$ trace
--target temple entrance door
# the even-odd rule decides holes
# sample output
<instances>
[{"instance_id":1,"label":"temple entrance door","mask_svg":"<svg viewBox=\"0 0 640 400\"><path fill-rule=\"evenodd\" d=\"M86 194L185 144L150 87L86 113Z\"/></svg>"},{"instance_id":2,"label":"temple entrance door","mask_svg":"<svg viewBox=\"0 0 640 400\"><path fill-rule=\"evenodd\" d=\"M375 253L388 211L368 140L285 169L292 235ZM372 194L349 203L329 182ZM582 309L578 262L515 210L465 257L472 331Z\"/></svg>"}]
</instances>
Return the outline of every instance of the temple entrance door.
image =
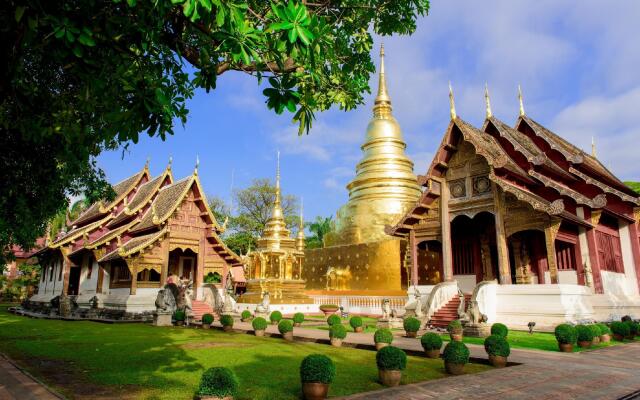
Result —
<instances>
[{"instance_id":1,"label":"temple entrance door","mask_svg":"<svg viewBox=\"0 0 640 400\"><path fill-rule=\"evenodd\" d=\"M548 270L547 265L547 257L544 233L537 230L525 230L513 234L507 238L507 243L509 251L509 260L511 276L513 284L538 284L549 283L545 273Z\"/></svg>"},{"instance_id":2,"label":"temple entrance door","mask_svg":"<svg viewBox=\"0 0 640 400\"><path fill-rule=\"evenodd\" d=\"M497 254L495 236L495 220L493 214L485 211L477 214L471 218L466 215L457 215L451 223L453 273L463 291L471 292L476 283L486 280L497 279Z\"/></svg>"},{"instance_id":3,"label":"temple entrance door","mask_svg":"<svg viewBox=\"0 0 640 400\"><path fill-rule=\"evenodd\" d=\"M69 277L69 281L67 294L70 295L78 295L79 291L80 277L81 267L71 267L70 270Z\"/></svg>"}]
</instances>

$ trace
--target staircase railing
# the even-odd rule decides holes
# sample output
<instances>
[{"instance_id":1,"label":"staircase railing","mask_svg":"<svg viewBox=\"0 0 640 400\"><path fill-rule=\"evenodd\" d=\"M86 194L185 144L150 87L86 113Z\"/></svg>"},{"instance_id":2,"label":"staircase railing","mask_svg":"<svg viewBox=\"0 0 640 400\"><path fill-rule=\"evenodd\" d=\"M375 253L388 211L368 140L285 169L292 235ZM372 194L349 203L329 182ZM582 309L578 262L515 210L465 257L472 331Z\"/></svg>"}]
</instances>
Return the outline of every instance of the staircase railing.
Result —
<instances>
[{"instance_id":1,"label":"staircase railing","mask_svg":"<svg viewBox=\"0 0 640 400\"><path fill-rule=\"evenodd\" d=\"M457 281L450 281L446 282L442 282L434 286L434 287L430 294L427 302L425 314L428 320L443 306L449 302L453 297L458 295L458 290Z\"/></svg>"}]
</instances>

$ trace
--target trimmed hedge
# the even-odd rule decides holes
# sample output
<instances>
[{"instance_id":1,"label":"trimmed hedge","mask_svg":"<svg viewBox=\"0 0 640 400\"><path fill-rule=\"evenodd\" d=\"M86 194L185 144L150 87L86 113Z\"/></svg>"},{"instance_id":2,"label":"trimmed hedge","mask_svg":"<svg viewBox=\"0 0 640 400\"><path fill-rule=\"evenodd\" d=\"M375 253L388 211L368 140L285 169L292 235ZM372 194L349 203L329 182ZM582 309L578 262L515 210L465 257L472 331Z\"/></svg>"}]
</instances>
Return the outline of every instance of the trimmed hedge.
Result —
<instances>
[{"instance_id":1,"label":"trimmed hedge","mask_svg":"<svg viewBox=\"0 0 640 400\"><path fill-rule=\"evenodd\" d=\"M239 385L238 379L233 371L225 367L214 367L206 370L202 375L197 393L200 396L216 396L220 398L237 396Z\"/></svg>"},{"instance_id":2,"label":"trimmed hedge","mask_svg":"<svg viewBox=\"0 0 640 400\"><path fill-rule=\"evenodd\" d=\"M438 334L431 332L422 335L420 341L422 346L425 351L433 350L437 350L441 349L443 342L442 338Z\"/></svg>"},{"instance_id":3,"label":"trimmed hedge","mask_svg":"<svg viewBox=\"0 0 640 400\"><path fill-rule=\"evenodd\" d=\"M304 320L305 319L305 315L303 313L299 312L293 315L293 322L301 324Z\"/></svg>"},{"instance_id":4,"label":"trimmed hedge","mask_svg":"<svg viewBox=\"0 0 640 400\"><path fill-rule=\"evenodd\" d=\"M403 370L406 368L407 358L406 353L402 349L392 346L386 346L378 351L376 355L376 362L378 369L383 370Z\"/></svg>"},{"instance_id":5,"label":"trimmed hedge","mask_svg":"<svg viewBox=\"0 0 640 400\"><path fill-rule=\"evenodd\" d=\"M339 309L339 306L335 305L327 304L322 304L324 305L320 305L319 308L322 312L323 311L335 309Z\"/></svg>"},{"instance_id":6,"label":"trimmed hedge","mask_svg":"<svg viewBox=\"0 0 640 400\"><path fill-rule=\"evenodd\" d=\"M214 317L212 314L208 313L207 313L202 316L202 323L205 324L210 324L214 322Z\"/></svg>"},{"instance_id":7,"label":"trimmed hedge","mask_svg":"<svg viewBox=\"0 0 640 400\"><path fill-rule=\"evenodd\" d=\"M303 359L300 365L300 375L302 383L315 382L329 384L335 379L336 373L336 369L335 365L331 359L325 355L321 354L310 354Z\"/></svg>"},{"instance_id":8,"label":"trimmed hedge","mask_svg":"<svg viewBox=\"0 0 640 400\"><path fill-rule=\"evenodd\" d=\"M443 355L443 359L447 362L454 364L465 364L469 362L470 351L464 343L456 341L452 341L447 344L444 350Z\"/></svg>"},{"instance_id":9,"label":"trimmed hedge","mask_svg":"<svg viewBox=\"0 0 640 400\"><path fill-rule=\"evenodd\" d=\"M267 321L262 317L256 317L256 318L252 320L252 326L254 330L265 330L267 327Z\"/></svg>"},{"instance_id":10,"label":"trimmed hedge","mask_svg":"<svg viewBox=\"0 0 640 400\"><path fill-rule=\"evenodd\" d=\"M459 331L458 332L462 330L462 325L460 321L460 320L455 319L457 320L453 320L448 324L447 329L448 332L451 333L455 331Z\"/></svg>"},{"instance_id":11,"label":"trimmed hedge","mask_svg":"<svg viewBox=\"0 0 640 400\"><path fill-rule=\"evenodd\" d=\"M575 344L577 337L576 329L572 325L566 324L561 324L555 327L554 333L556 338L559 343L566 344Z\"/></svg>"},{"instance_id":12,"label":"trimmed hedge","mask_svg":"<svg viewBox=\"0 0 640 400\"><path fill-rule=\"evenodd\" d=\"M606 324L602 323L597 323L599 324L595 324L599 327L600 333L600 335L604 335L607 334L611 335L611 329Z\"/></svg>"},{"instance_id":13,"label":"trimmed hedge","mask_svg":"<svg viewBox=\"0 0 640 400\"><path fill-rule=\"evenodd\" d=\"M510 346L508 342L504 336L496 334L493 334L485 339L484 344L485 351L490 355L497 356L508 357L510 354Z\"/></svg>"},{"instance_id":14,"label":"trimmed hedge","mask_svg":"<svg viewBox=\"0 0 640 400\"><path fill-rule=\"evenodd\" d=\"M623 336L623 338L629 336L630 334L630 328L628 324L624 322L619 321L615 321L611 323L611 331L615 334Z\"/></svg>"},{"instance_id":15,"label":"trimmed hedge","mask_svg":"<svg viewBox=\"0 0 640 400\"><path fill-rule=\"evenodd\" d=\"M329 330L329 334L330 338L341 339L343 339L347 336L347 332L345 327L341 324L336 324L331 326Z\"/></svg>"},{"instance_id":16,"label":"trimmed hedge","mask_svg":"<svg viewBox=\"0 0 640 400\"><path fill-rule=\"evenodd\" d=\"M382 328L377 330L374 334L374 342L377 343L388 343L388 344L392 343L393 339L393 336L392 331L386 328Z\"/></svg>"},{"instance_id":17,"label":"trimmed hedge","mask_svg":"<svg viewBox=\"0 0 640 400\"><path fill-rule=\"evenodd\" d=\"M598 324L589 324L591 325L587 325L587 326L591 331L593 335L594 339L602 335L602 331Z\"/></svg>"},{"instance_id":18,"label":"trimmed hedge","mask_svg":"<svg viewBox=\"0 0 640 400\"><path fill-rule=\"evenodd\" d=\"M508 330L507 326L501 323L494 323L491 328L491 335L499 335L505 338L508 336Z\"/></svg>"},{"instance_id":19,"label":"trimmed hedge","mask_svg":"<svg viewBox=\"0 0 640 400\"><path fill-rule=\"evenodd\" d=\"M293 323L289 320L283 320L279 322L278 327L279 333L283 334L294 331L293 330Z\"/></svg>"},{"instance_id":20,"label":"trimmed hedge","mask_svg":"<svg viewBox=\"0 0 640 400\"><path fill-rule=\"evenodd\" d=\"M404 319L403 324L404 330L408 332L416 332L420 329L421 323L417 318L411 317L407 317L409 318Z\"/></svg>"},{"instance_id":21,"label":"trimmed hedge","mask_svg":"<svg viewBox=\"0 0 640 400\"><path fill-rule=\"evenodd\" d=\"M243 310L241 314L241 318L245 320L250 319L252 316L251 312L248 310Z\"/></svg>"},{"instance_id":22,"label":"trimmed hedge","mask_svg":"<svg viewBox=\"0 0 640 400\"><path fill-rule=\"evenodd\" d=\"M349 323L351 327L355 330L356 328L364 326L363 325L363 319L359 316L354 316L350 318Z\"/></svg>"},{"instance_id":23,"label":"trimmed hedge","mask_svg":"<svg viewBox=\"0 0 640 400\"><path fill-rule=\"evenodd\" d=\"M173 316L176 321L184 321L186 317L186 315L184 311L180 310L176 310Z\"/></svg>"},{"instance_id":24,"label":"trimmed hedge","mask_svg":"<svg viewBox=\"0 0 640 400\"><path fill-rule=\"evenodd\" d=\"M270 314L269 318L271 322L278 322L282 320L282 313L279 311L274 311Z\"/></svg>"},{"instance_id":25,"label":"trimmed hedge","mask_svg":"<svg viewBox=\"0 0 640 400\"><path fill-rule=\"evenodd\" d=\"M638 323L635 322L631 320L627 321L625 321L625 325L626 323L629 327L630 332L630 336L634 337L638 335L639 327Z\"/></svg>"},{"instance_id":26,"label":"trimmed hedge","mask_svg":"<svg viewBox=\"0 0 640 400\"><path fill-rule=\"evenodd\" d=\"M327 319L327 323L330 327L331 326L335 324L341 324L342 322L341 317L335 314L331 314Z\"/></svg>"},{"instance_id":27,"label":"trimmed hedge","mask_svg":"<svg viewBox=\"0 0 640 400\"><path fill-rule=\"evenodd\" d=\"M586 341L589 342L593 341L594 336L592 330L589 326L585 325L577 325L575 329L576 331L576 337L578 342Z\"/></svg>"},{"instance_id":28,"label":"trimmed hedge","mask_svg":"<svg viewBox=\"0 0 640 400\"><path fill-rule=\"evenodd\" d=\"M222 315L220 319L220 324L221 322L222 326L226 326L233 327L234 321L233 317L230 315Z\"/></svg>"}]
</instances>

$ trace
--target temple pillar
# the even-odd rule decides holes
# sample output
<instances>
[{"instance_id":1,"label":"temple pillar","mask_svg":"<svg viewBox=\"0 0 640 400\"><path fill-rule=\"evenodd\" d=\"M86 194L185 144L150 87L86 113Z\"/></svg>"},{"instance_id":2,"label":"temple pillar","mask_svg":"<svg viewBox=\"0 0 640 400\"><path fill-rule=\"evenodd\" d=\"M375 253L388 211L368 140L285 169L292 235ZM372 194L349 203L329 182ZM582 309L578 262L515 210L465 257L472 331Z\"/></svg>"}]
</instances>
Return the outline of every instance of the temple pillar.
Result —
<instances>
[{"instance_id":1,"label":"temple pillar","mask_svg":"<svg viewBox=\"0 0 640 400\"><path fill-rule=\"evenodd\" d=\"M589 257L591 265L591 272L592 272L594 292L600 294L604 293L603 284L602 282L600 262L598 255L598 247L596 237L596 226L598 225L602 210L592 210L589 214L584 217L590 219L591 223L594 227L586 230L586 235L588 247Z\"/></svg>"},{"instance_id":2,"label":"temple pillar","mask_svg":"<svg viewBox=\"0 0 640 400\"><path fill-rule=\"evenodd\" d=\"M97 279L96 290L96 294L102 294L103 292L104 271L104 268L99 264L97 264L98 271L97 272L98 274Z\"/></svg>"},{"instance_id":3,"label":"temple pillar","mask_svg":"<svg viewBox=\"0 0 640 400\"><path fill-rule=\"evenodd\" d=\"M547 261L548 267L550 274L550 279L552 284L558 284L558 273L556 257L555 246L555 239L559 230L561 222L561 219L554 218L546 225L544 230L545 236L545 241L547 253Z\"/></svg>"},{"instance_id":4,"label":"temple pillar","mask_svg":"<svg viewBox=\"0 0 640 400\"><path fill-rule=\"evenodd\" d=\"M440 216L442 239L442 253L443 275L444 273L443 281L453 281L453 256L452 251L451 228L449 209L449 187L445 179L439 181L441 190L440 201L439 208L440 206Z\"/></svg>"},{"instance_id":5,"label":"temple pillar","mask_svg":"<svg viewBox=\"0 0 640 400\"><path fill-rule=\"evenodd\" d=\"M204 280L205 258L205 254L206 250L205 245L205 235L204 233L200 236L198 252L196 262L196 270L193 288L196 300L201 300L202 296L202 292L201 290Z\"/></svg>"},{"instance_id":6,"label":"temple pillar","mask_svg":"<svg viewBox=\"0 0 640 400\"><path fill-rule=\"evenodd\" d=\"M584 282L586 286L591 288L595 291L591 257L589 253L589 247L586 228L582 226L578 226L578 239L580 247L580 253L582 261L582 265L584 274ZM585 219L584 207L576 207L576 215L580 218Z\"/></svg>"},{"instance_id":7,"label":"temple pillar","mask_svg":"<svg viewBox=\"0 0 640 400\"><path fill-rule=\"evenodd\" d=\"M130 295L135 295L137 290L137 277L138 273L137 262L130 260L130 262L128 262L130 271L131 271L131 280Z\"/></svg>"},{"instance_id":8,"label":"temple pillar","mask_svg":"<svg viewBox=\"0 0 640 400\"><path fill-rule=\"evenodd\" d=\"M500 284L512 284L509 260L509 254L507 246L507 241L504 223L505 201L504 192L492 181L492 185L494 196L494 215L496 231L496 242L498 262L499 278Z\"/></svg>"},{"instance_id":9,"label":"temple pillar","mask_svg":"<svg viewBox=\"0 0 640 400\"><path fill-rule=\"evenodd\" d=\"M411 254L411 283L413 286L417 286L419 281L418 272L418 262L417 247L415 235L415 230L411 228L409 236L409 242Z\"/></svg>"},{"instance_id":10,"label":"temple pillar","mask_svg":"<svg viewBox=\"0 0 640 400\"><path fill-rule=\"evenodd\" d=\"M61 270L63 281L62 293L66 295L68 294L69 280L70 276L71 260L67 256L71 249L65 248L61 248L61 252L63 257L62 262Z\"/></svg>"},{"instance_id":11,"label":"temple pillar","mask_svg":"<svg viewBox=\"0 0 640 400\"><path fill-rule=\"evenodd\" d=\"M168 278L169 260L170 259L169 254L169 240L164 240L161 245L162 255L161 278L161 288L166 284Z\"/></svg>"}]
</instances>

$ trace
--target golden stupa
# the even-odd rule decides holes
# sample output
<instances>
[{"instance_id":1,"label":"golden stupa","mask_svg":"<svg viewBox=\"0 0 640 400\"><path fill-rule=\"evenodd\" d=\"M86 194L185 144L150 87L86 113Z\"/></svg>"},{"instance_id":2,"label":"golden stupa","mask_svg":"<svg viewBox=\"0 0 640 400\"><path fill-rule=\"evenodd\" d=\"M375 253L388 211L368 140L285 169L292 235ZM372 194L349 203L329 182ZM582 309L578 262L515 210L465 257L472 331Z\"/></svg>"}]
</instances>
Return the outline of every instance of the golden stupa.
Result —
<instances>
[{"instance_id":1,"label":"golden stupa","mask_svg":"<svg viewBox=\"0 0 640 400\"><path fill-rule=\"evenodd\" d=\"M306 304L313 303L312 299L304 294L305 282L302 278L304 255L304 231L302 223L297 238L291 238L289 229L287 229L281 204L279 154L276 175L276 195L272 213L266 224L262 235L257 242L257 249L247 254L244 259L246 268L247 284L247 290L237 301L241 303L260 303L264 294L269 293L271 304Z\"/></svg>"},{"instance_id":2,"label":"golden stupa","mask_svg":"<svg viewBox=\"0 0 640 400\"><path fill-rule=\"evenodd\" d=\"M392 114L391 100L387 90L384 61L384 48L381 46L378 90L373 109L373 117L368 126L365 141L362 147L363 157L356 167L356 176L347 186L350 200L337 211L336 230L326 237L324 249L306 250L305 275L308 289L341 290L400 290L402 286L401 279L406 244L385 234L384 225L394 225L420 197L421 190L413 170L413 163L405 153L406 146L400 126Z\"/></svg>"}]
</instances>

